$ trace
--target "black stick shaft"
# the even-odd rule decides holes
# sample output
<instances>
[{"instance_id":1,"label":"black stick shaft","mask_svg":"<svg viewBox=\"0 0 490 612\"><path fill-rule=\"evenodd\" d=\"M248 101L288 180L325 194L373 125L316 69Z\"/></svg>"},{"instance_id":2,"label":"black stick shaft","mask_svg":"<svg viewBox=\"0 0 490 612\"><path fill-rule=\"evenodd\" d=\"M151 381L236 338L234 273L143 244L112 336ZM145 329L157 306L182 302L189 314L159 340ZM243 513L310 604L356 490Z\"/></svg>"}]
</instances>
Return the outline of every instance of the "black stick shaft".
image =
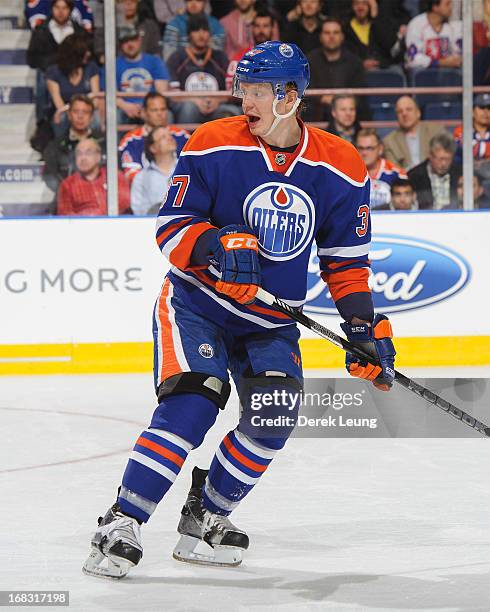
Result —
<instances>
[{"instance_id":1,"label":"black stick shaft","mask_svg":"<svg viewBox=\"0 0 490 612\"><path fill-rule=\"evenodd\" d=\"M257 293L257 298L295 320L345 351L349 352L362 359L368 359L371 363L375 361L372 356L366 353L361 349L296 309L271 294L260 288ZM490 427L416 382L395 369L395 379L400 385L441 409L466 425L478 431L489 438L490 434Z\"/></svg>"}]
</instances>

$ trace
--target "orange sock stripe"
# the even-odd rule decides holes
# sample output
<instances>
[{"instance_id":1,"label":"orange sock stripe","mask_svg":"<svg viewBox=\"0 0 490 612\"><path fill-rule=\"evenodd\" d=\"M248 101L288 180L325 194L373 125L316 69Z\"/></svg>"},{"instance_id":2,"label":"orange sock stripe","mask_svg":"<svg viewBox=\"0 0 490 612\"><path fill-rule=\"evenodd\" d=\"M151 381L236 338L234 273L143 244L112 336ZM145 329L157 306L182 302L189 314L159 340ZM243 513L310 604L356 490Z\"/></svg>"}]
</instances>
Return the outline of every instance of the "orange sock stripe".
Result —
<instances>
[{"instance_id":1,"label":"orange sock stripe","mask_svg":"<svg viewBox=\"0 0 490 612\"><path fill-rule=\"evenodd\" d=\"M184 463L184 459L175 453L171 451L163 446L145 438L140 436L137 441L136 444L147 448L168 459L181 468Z\"/></svg>"},{"instance_id":2,"label":"orange sock stripe","mask_svg":"<svg viewBox=\"0 0 490 612\"><path fill-rule=\"evenodd\" d=\"M263 472L269 467L257 463L251 460L245 456L239 451L234 447L228 436L226 436L223 441L223 443L232 456L248 468L257 472Z\"/></svg>"}]
</instances>

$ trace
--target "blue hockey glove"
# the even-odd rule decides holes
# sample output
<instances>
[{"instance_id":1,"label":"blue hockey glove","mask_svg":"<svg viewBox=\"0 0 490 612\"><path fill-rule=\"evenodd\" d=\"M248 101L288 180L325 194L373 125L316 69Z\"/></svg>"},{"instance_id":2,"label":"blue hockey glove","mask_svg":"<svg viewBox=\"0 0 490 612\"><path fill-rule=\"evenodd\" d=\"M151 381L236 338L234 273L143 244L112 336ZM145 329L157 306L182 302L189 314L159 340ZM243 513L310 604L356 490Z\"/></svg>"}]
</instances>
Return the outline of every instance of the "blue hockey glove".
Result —
<instances>
[{"instance_id":1,"label":"blue hockey glove","mask_svg":"<svg viewBox=\"0 0 490 612\"><path fill-rule=\"evenodd\" d=\"M237 225L228 225L218 231L211 245L211 263L216 266L221 273L221 278L216 284L217 290L243 304L252 302L260 284L260 266L258 252L258 242L256 237L247 226Z\"/></svg>"},{"instance_id":2,"label":"blue hockey glove","mask_svg":"<svg viewBox=\"0 0 490 612\"><path fill-rule=\"evenodd\" d=\"M349 341L373 356L380 365L376 365L365 360L360 360L351 353L346 352L346 368L351 375L369 380L380 390L387 391L391 388L395 376L394 367L394 360L396 353L392 340L392 330L390 321L385 315L377 314L371 326L366 323L356 324L344 322L341 327Z\"/></svg>"}]
</instances>

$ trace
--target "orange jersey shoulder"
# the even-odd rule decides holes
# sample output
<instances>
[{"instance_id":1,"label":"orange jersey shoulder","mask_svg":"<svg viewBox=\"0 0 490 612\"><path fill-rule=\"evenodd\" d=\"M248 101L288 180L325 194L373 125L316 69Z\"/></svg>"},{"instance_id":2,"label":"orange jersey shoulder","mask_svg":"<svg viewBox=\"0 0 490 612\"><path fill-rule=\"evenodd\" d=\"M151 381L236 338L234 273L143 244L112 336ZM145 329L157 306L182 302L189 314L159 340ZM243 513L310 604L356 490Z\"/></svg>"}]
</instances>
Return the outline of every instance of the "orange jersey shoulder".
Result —
<instances>
[{"instance_id":1,"label":"orange jersey shoulder","mask_svg":"<svg viewBox=\"0 0 490 612\"><path fill-rule=\"evenodd\" d=\"M333 167L349 179L358 183L364 183L367 176L367 170L364 162L356 149L353 145L341 138L317 128L308 126L308 133L309 137L307 147L302 157L312 162L323 163Z\"/></svg>"},{"instance_id":2,"label":"orange jersey shoulder","mask_svg":"<svg viewBox=\"0 0 490 612\"><path fill-rule=\"evenodd\" d=\"M241 116L231 117L208 122L197 128L183 148L183 152L202 151L218 147L223 147L258 146L256 139L250 134L247 118L242 114Z\"/></svg>"}]
</instances>

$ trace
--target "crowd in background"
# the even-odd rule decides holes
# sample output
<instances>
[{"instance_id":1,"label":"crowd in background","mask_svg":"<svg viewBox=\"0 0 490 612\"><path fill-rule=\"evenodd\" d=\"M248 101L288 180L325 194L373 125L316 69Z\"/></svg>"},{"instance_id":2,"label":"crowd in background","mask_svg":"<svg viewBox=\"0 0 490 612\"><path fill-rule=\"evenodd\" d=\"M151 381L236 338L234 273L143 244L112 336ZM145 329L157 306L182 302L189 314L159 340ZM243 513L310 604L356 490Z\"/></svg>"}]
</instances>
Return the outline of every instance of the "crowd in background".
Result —
<instances>
[{"instance_id":1,"label":"crowd in background","mask_svg":"<svg viewBox=\"0 0 490 612\"><path fill-rule=\"evenodd\" d=\"M117 99L120 136L119 213L155 214L163 198L178 155L196 124L241 113L239 101L230 95L237 62L252 47L269 39L296 43L308 57L311 69L310 89L363 88L390 78L410 85L419 83L424 74L442 84L460 81L462 60L461 0L209 0L118 0L116 4L117 43L116 80L118 91L128 95ZM36 70L36 132L30 142L45 161L44 180L56 195L53 202L53 214L90 215L107 214L104 127L105 112L103 92L105 88L103 6L102 0L42 0L26 2L26 16L31 32L27 63ZM370 96L326 95L308 98L303 118L352 143L364 159L371 179L371 206L373 210L457 209L462 207L462 128L446 131L443 121L429 120L429 103L422 97L403 95L380 103ZM475 95L473 111L474 190L475 208L490 208L489 194L485 189L490 179L490 94ZM475 3L474 42L474 84L490 86L490 0ZM387 134L361 125L389 109L398 126ZM228 98L197 96L178 101L165 95L170 89L191 92L230 91ZM445 118L447 110L460 104L450 100L436 107Z\"/></svg>"}]
</instances>

